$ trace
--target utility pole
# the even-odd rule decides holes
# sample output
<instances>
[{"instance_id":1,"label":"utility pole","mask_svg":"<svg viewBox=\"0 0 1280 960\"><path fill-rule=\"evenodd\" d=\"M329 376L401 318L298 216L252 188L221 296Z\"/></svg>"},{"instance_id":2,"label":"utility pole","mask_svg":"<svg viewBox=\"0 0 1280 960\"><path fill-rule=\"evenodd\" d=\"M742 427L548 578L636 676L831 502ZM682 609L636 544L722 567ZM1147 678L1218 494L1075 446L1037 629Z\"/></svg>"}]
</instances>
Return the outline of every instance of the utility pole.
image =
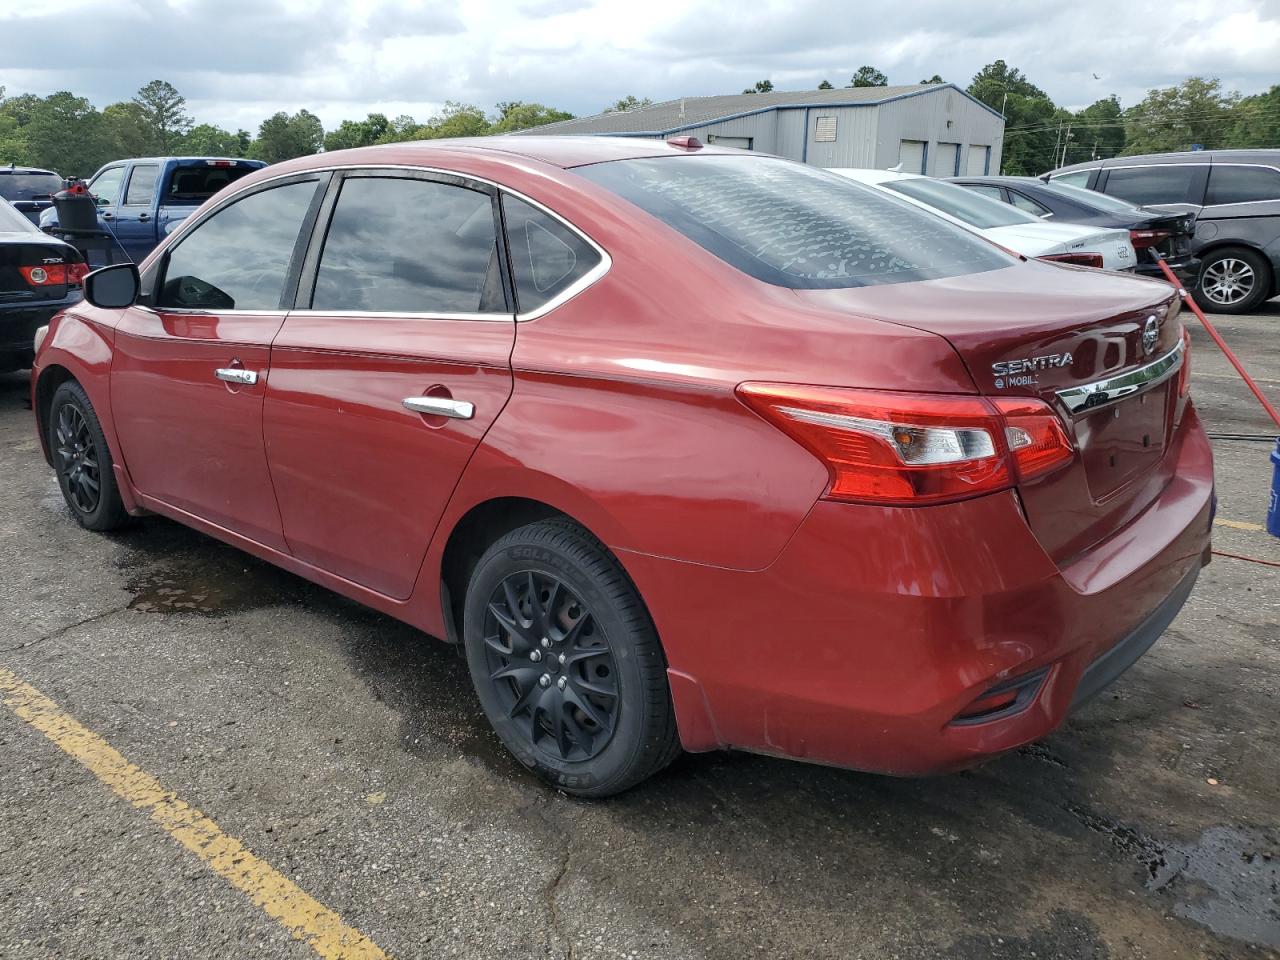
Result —
<instances>
[{"instance_id":1,"label":"utility pole","mask_svg":"<svg viewBox=\"0 0 1280 960\"><path fill-rule=\"evenodd\" d=\"M1057 165L1061 166L1065 166L1066 155L1070 139L1071 139L1071 124L1068 122L1066 129L1065 136L1062 143L1062 149L1061 162Z\"/></svg>"}]
</instances>

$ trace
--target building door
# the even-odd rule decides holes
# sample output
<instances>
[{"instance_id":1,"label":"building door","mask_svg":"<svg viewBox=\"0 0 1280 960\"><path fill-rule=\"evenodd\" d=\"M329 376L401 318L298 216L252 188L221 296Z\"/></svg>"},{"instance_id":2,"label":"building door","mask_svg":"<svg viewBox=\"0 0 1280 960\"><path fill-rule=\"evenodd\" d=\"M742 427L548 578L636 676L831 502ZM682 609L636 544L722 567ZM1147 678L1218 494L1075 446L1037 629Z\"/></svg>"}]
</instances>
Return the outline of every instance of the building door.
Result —
<instances>
[{"instance_id":1,"label":"building door","mask_svg":"<svg viewBox=\"0 0 1280 960\"><path fill-rule=\"evenodd\" d=\"M989 158L990 147L985 145L970 144L968 150L965 174L969 176L984 176L988 174Z\"/></svg>"},{"instance_id":2,"label":"building door","mask_svg":"<svg viewBox=\"0 0 1280 960\"><path fill-rule=\"evenodd\" d=\"M924 141L900 140L899 161L901 165L901 172L905 173L920 174L926 174L927 145Z\"/></svg>"},{"instance_id":3,"label":"building door","mask_svg":"<svg viewBox=\"0 0 1280 960\"><path fill-rule=\"evenodd\" d=\"M961 148L960 143L939 143L933 173L934 177L948 177L959 176L961 172L960 166Z\"/></svg>"}]
</instances>

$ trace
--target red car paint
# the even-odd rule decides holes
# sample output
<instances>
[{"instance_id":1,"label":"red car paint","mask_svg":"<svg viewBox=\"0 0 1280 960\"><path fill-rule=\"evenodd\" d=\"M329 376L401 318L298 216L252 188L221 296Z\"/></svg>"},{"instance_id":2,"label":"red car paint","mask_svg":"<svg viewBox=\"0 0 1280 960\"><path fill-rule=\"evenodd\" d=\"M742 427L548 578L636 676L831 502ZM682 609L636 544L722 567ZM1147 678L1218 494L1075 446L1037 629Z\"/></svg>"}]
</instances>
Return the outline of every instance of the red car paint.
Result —
<instances>
[{"instance_id":1,"label":"red car paint","mask_svg":"<svg viewBox=\"0 0 1280 960\"><path fill-rule=\"evenodd\" d=\"M906 775L950 770L1044 735L1064 719L1085 669L1130 633L1198 569L1209 542L1214 493L1210 449L1195 412L1171 381L1143 396L1152 428L1119 429L1100 412L1069 425L1079 449L1068 467L1016 488L926 507L839 502L824 497L831 475L813 454L748 407L734 391L747 381L928 393L1041 397L1139 362L1143 318L1162 312L1156 356L1181 341L1171 289L1146 280L1031 262L962 277L850 289L794 291L754 280L573 170L579 164L690 153L658 142L612 139L492 138L363 149L293 160L238 180L231 194L286 173L371 166L429 168L482 178L535 199L592 238L612 259L605 276L551 312L526 322L392 317L374 326L316 313L182 315L77 305L54 321L32 375L36 410L49 377L73 376L85 387L105 430L127 508L169 516L440 637L457 634L442 598L442 560L451 537L473 511L501 497L538 501L579 521L613 550L646 602L664 646L682 743L690 751L732 747ZM966 706L1003 681L1045 671L1026 709L985 723L953 723ZM1071 351L1071 364L1042 372L1036 385L993 387L991 363ZM476 419L451 422L403 410L401 397L431 393L475 402ZM252 386L210 380L209 368L238 364L265 374ZM146 273L172 239L141 265Z\"/></svg>"}]
</instances>

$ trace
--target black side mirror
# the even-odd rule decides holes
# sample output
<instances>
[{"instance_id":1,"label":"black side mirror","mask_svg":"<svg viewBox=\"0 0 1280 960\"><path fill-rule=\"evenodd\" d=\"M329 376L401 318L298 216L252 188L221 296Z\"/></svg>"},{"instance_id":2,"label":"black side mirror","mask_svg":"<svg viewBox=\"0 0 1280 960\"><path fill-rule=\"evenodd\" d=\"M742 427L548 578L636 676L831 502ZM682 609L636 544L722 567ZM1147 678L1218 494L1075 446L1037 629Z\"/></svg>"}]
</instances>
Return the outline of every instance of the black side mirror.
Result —
<instances>
[{"instance_id":1,"label":"black side mirror","mask_svg":"<svg viewBox=\"0 0 1280 960\"><path fill-rule=\"evenodd\" d=\"M91 305L106 309L119 309L128 307L136 303L140 290L140 278L136 263L122 263L103 267L88 274L84 279L85 298Z\"/></svg>"}]
</instances>

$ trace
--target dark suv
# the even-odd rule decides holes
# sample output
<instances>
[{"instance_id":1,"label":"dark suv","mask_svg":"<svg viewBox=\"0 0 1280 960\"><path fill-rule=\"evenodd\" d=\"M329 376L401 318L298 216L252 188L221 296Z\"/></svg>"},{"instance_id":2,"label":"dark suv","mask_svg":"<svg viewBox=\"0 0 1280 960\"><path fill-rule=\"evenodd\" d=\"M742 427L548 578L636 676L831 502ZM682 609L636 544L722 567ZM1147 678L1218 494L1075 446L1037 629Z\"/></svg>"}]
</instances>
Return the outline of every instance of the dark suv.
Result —
<instances>
[{"instance_id":1,"label":"dark suv","mask_svg":"<svg viewBox=\"0 0 1280 960\"><path fill-rule=\"evenodd\" d=\"M1222 313L1246 313L1280 292L1280 150L1222 150L1124 157L1095 161L1059 168L1041 179L1093 189L1143 206L1160 205L1193 211L1198 215L1193 251L1202 261L1197 299L1208 308Z\"/></svg>"}]
</instances>

